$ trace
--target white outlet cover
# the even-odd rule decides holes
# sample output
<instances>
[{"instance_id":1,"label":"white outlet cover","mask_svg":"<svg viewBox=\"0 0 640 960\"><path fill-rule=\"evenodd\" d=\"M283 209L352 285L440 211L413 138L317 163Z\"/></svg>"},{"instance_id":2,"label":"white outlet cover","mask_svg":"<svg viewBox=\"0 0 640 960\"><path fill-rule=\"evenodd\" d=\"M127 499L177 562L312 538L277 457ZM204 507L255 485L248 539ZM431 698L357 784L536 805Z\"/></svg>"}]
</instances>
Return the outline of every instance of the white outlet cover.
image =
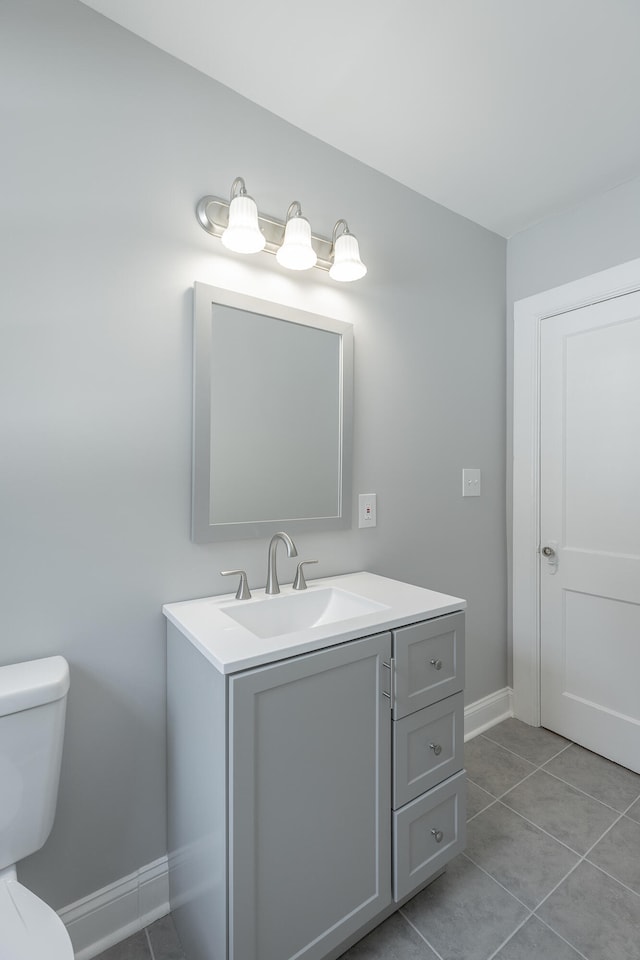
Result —
<instances>
[{"instance_id":1,"label":"white outlet cover","mask_svg":"<svg viewBox=\"0 0 640 960\"><path fill-rule=\"evenodd\" d=\"M375 527L377 522L376 517L377 510L376 507L376 494L360 494L358 498L358 524L359 528L370 527Z\"/></svg>"},{"instance_id":2,"label":"white outlet cover","mask_svg":"<svg viewBox=\"0 0 640 960\"><path fill-rule=\"evenodd\" d=\"M462 473L462 497L481 496L481 473L480 469L474 468L463 468Z\"/></svg>"}]
</instances>

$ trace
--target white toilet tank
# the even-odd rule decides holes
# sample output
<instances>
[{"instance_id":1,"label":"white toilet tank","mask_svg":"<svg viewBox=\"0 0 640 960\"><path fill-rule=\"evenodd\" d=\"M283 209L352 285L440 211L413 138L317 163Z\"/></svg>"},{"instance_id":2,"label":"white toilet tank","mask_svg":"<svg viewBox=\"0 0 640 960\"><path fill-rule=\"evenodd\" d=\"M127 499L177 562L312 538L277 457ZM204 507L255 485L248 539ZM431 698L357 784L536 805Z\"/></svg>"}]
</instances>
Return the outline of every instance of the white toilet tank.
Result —
<instances>
[{"instance_id":1,"label":"white toilet tank","mask_svg":"<svg viewBox=\"0 0 640 960\"><path fill-rule=\"evenodd\" d=\"M62 752L67 693L69 688L69 668L66 660L61 655L43 659L0 667L0 871L14 864L43 846L51 830L55 812Z\"/></svg>"}]
</instances>

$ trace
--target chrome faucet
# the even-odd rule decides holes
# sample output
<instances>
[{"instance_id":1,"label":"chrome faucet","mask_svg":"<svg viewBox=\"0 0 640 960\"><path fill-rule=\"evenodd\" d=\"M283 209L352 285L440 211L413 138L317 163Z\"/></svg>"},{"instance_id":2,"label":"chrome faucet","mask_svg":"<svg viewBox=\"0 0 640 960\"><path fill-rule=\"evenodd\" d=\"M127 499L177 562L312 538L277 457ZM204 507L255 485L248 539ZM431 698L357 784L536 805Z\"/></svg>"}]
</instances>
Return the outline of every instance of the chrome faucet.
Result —
<instances>
[{"instance_id":1,"label":"chrome faucet","mask_svg":"<svg viewBox=\"0 0 640 960\"><path fill-rule=\"evenodd\" d=\"M269 595L274 595L279 593L280 589L277 576L276 563L276 552L279 539L285 543L288 557L295 557L298 555L297 550L290 536L285 532L277 532L272 537L269 545L268 556L268 566L267 581L265 589L265 593Z\"/></svg>"}]
</instances>

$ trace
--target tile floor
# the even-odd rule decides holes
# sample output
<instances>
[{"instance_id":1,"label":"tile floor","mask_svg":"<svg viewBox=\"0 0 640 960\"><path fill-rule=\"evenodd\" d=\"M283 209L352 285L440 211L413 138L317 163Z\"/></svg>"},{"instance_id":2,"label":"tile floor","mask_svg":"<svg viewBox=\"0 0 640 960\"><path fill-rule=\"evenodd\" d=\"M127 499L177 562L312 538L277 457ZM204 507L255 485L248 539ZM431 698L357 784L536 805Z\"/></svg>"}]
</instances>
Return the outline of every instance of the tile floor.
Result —
<instances>
[{"instance_id":1,"label":"tile floor","mask_svg":"<svg viewBox=\"0 0 640 960\"><path fill-rule=\"evenodd\" d=\"M465 744L465 763L468 774L468 843L466 851L450 864L446 873L344 955L342 960L593 960L640 960L640 777L541 728L532 728L511 718ZM169 916L100 955L96 960L184 960Z\"/></svg>"}]
</instances>

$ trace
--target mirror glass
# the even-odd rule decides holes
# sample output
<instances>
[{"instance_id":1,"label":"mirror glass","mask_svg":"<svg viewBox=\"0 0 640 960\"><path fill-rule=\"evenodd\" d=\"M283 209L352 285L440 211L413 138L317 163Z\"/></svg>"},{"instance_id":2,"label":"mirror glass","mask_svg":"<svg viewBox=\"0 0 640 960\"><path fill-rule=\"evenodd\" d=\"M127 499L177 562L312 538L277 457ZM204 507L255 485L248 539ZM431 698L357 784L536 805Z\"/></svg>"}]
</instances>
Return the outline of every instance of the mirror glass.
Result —
<instances>
[{"instance_id":1,"label":"mirror glass","mask_svg":"<svg viewBox=\"0 0 640 960\"><path fill-rule=\"evenodd\" d=\"M351 490L352 329L349 324L198 283L195 287L193 537L197 542L267 536L284 527L288 530L330 529L349 525Z\"/></svg>"}]
</instances>

